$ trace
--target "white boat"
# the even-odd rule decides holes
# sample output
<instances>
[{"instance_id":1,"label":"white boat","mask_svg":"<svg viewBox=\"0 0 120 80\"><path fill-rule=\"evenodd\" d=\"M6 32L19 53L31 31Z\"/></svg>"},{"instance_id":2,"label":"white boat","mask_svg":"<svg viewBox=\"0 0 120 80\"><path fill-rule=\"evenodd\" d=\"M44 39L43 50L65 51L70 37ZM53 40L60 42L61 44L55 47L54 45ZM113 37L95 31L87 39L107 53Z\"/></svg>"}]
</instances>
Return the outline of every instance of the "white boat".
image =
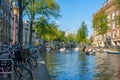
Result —
<instances>
[{"instance_id":1,"label":"white boat","mask_svg":"<svg viewBox=\"0 0 120 80\"><path fill-rule=\"evenodd\" d=\"M75 50L78 51L81 49L77 47L76 46Z\"/></svg>"},{"instance_id":2,"label":"white boat","mask_svg":"<svg viewBox=\"0 0 120 80\"><path fill-rule=\"evenodd\" d=\"M67 49L65 48L60 48L60 51L63 52Z\"/></svg>"},{"instance_id":3,"label":"white boat","mask_svg":"<svg viewBox=\"0 0 120 80\"><path fill-rule=\"evenodd\" d=\"M113 53L120 54L120 52L118 51L107 50L108 53Z\"/></svg>"}]
</instances>

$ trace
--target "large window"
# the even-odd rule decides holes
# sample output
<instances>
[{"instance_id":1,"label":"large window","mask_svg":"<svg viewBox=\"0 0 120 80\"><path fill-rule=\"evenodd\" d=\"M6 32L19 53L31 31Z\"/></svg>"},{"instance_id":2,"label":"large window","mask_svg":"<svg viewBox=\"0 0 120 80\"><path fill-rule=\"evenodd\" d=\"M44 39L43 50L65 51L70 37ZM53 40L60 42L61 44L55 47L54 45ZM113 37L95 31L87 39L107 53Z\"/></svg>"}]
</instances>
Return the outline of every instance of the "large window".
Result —
<instances>
[{"instance_id":1,"label":"large window","mask_svg":"<svg viewBox=\"0 0 120 80\"><path fill-rule=\"evenodd\" d=\"M113 22L112 27L114 30L115 28L115 22Z\"/></svg>"},{"instance_id":2,"label":"large window","mask_svg":"<svg viewBox=\"0 0 120 80\"><path fill-rule=\"evenodd\" d=\"M117 29L117 36L119 36L119 29Z\"/></svg>"},{"instance_id":3,"label":"large window","mask_svg":"<svg viewBox=\"0 0 120 80\"><path fill-rule=\"evenodd\" d=\"M0 1L0 6L1 4L1 0Z\"/></svg>"},{"instance_id":4,"label":"large window","mask_svg":"<svg viewBox=\"0 0 120 80\"><path fill-rule=\"evenodd\" d=\"M108 15L107 17L108 23L110 20L110 15Z\"/></svg>"},{"instance_id":5,"label":"large window","mask_svg":"<svg viewBox=\"0 0 120 80\"><path fill-rule=\"evenodd\" d=\"M0 23L0 33L1 31L3 26L4 25Z\"/></svg>"},{"instance_id":6,"label":"large window","mask_svg":"<svg viewBox=\"0 0 120 80\"><path fill-rule=\"evenodd\" d=\"M116 36L116 31L114 31L113 34L113 38L116 38L117 34Z\"/></svg>"},{"instance_id":7,"label":"large window","mask_svg":"<svg viewBox=\"0 0 120 80\"><path fill-rule=\"evenodd\" d=\"M119 14L119 11L116 11L116 16L120 15Z\"/></svg>"},{"instance_id":8,"label":"large window","mask_svg":"<svg viewBox=\"0 0 120 80\"><path fill-rule=\"evenodd\" d=\"M3 18L3 11L0 7L0 18Z\"/></svg>"},{"instance_id":9,"label":"large window","mask_svg":"<svg viewBox=\"0 0 120 80\"><path fill-rule=\"evenodd\" d=\"M112 18L114 21L115 17L115 12L113 12L112 14Z\"/></svg>"}]
</instances>

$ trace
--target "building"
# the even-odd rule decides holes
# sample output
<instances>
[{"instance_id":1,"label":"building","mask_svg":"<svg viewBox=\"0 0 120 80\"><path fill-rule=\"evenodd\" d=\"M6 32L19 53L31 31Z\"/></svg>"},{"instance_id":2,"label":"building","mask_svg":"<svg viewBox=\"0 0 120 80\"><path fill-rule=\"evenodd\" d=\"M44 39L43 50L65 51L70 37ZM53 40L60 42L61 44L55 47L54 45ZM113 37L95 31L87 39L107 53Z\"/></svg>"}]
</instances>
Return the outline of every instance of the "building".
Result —
<instances>
[{"instance_id":1,"label":"building","mask_svg":"<svg viewBox=\"0 0 120 80\"><path fill-rule=\"evenodd\" d=\"M108 45L109 40L110 41L112 46L119 46L120 44L120 27L117 27L119 26L115 23L118 21L115 20L115 16L119 15L120 13L119 9L118 9L114 6L116 5L112 3L114 3L114 0L107 0L102 6L96 13L100 10L103 9L104 9L106 14L107 14L108 23L109 29L106 34L103 35L105 36L99 35L97 35L97 33L94 29L93 37L93 41L96 46L100 46L104 47L104 46Z\"/></svg>"},{"instance_id":2,"label":"building","mask_svg":"<svg viewBox=\"0 0 120 80\"><path fill-rule=\"evenodd\" d=\"M23 23L23 47L25 48L29 48L27 47L31 44L29 44L30 34L30 25L28 21L24 20ZM35 31L34 28L35 26L33 24L32 37L31 43L34 44L34 42L37 46L38 45L40 40L38 36L37 36Z\"/></svg>"},{"instance_id":3,"label":"building","mask_svg":"<svg viewBox=\"0 0 120 80\"><path fill-rule=\"evenodd\" d=\"M12 9L12 1L10 0L0 0L0 43L9 42L10 42L11 37L10 39L11 36L10 33L10 28L11 30L13 22Z\"/></svg>"},{"instance_id":4,"label":"building","mask_svg":"<svg viewBox=\"0 0 120 80\"><path fill-rule=\"evenodd\" d=\"M70 31L68 29L65 33L65 37L68 37L70 35Z\"/></svg>"},{"instance_id":5,"label":"building","mask_svg":"<svg viewBox=\"0 0 120 80\"><path fill-rule=\"evenodd\" d=\"M29 38L30 34L29 23L27 21L23 21L23 47L28 47L29 45Z\"/></svg>"}]
</instances>

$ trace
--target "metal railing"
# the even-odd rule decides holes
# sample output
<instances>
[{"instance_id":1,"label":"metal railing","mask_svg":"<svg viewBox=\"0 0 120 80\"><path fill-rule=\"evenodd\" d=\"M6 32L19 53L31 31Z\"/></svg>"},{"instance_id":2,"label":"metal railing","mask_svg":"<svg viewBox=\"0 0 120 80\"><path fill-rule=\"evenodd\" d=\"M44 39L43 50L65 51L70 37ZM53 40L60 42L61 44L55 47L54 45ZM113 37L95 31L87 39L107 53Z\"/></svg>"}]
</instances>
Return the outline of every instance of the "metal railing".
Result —
<instances>
[{"instance_id":1,"label":"metal railing","mask_svg":"<svg viewBox=\"0 0 120 80\"><path fill-rule=\"evenodd\" d=\"M12 59L0 59L0 62L2 62L0 65L0 74L4 75L3 76L3 78L8 78L8 75L9 74L10 75L11 73L11 77L9 77L10 78L12 78L9 80L14 80L14 69L13 71L14 67L14 64ZM9 61L10 65L5 65L9 63L5 63L8 61Z\"/></svg>"}]
</instances>

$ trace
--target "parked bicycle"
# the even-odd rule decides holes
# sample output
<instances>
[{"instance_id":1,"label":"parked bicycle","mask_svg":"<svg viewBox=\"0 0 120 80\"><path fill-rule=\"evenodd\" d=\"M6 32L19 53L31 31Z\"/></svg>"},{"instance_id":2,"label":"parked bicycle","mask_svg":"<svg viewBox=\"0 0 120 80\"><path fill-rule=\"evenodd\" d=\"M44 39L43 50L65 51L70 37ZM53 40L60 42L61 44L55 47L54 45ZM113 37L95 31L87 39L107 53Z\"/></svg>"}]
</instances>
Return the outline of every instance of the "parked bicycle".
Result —
<instances>
[{"instance_id":1,"label":"parked bicycle","mask_svg":"<svg viewBox=\"0 0 120 80\"><path fill-rule=\"evenodd\" d=\"M1 61L0 62L1 62L0 67L2 70L0 72L2 73L0 74L4 76L2 77L3 79L2 80L6 79L11 80L33 80L33 77L31 71L26 67L22 65L18 64L20 60L21 59L17 57L19 56L20 58L20 53L18 53L11 49L14 49L11 47L7 47L9 48L5 48L1 50L0 51L0 59L5 61ZM7 72L11 72L11 70L14 74L14 78L13 75L7 73ZM8 59L9 59L13 60L12 64L10 61L6 61ZM13 67L12 65L13 63Z\"/></svg>"}]
</instances>

